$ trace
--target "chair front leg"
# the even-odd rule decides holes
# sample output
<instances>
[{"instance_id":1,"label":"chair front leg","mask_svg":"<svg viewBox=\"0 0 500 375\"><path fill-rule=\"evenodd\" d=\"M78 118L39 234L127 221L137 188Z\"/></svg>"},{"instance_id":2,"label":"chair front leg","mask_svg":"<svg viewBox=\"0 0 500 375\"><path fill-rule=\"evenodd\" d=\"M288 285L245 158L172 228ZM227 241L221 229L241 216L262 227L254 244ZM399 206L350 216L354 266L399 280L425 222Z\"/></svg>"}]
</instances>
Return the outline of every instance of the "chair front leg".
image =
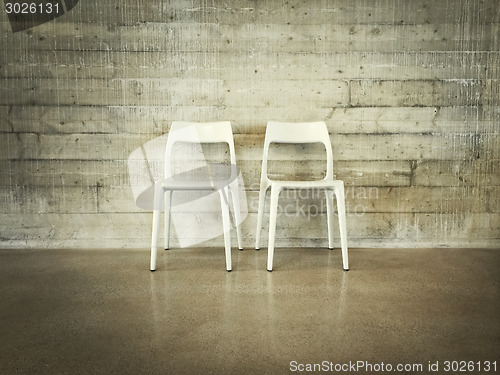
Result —
<instances>
[{"instance_id":1,"label":"chair front leg","mask_svg":"<svg viewBox=\"0 0 500 375\"><path fill-rule=\"evenodd\" d=\"M271 185L271 190L270 213L269 233L268 250L268 256L267 269L270 273L272 271L273 265L274 248L277 216L278 201L279 195L281 191L281 188L277 188L273 185Z\"/></svg>"},{"instance_id":2,"label":"chair front leg","mask_svg":"<svg viewBox=\"0 0 500 375\"><path fill-rule=\"evenodd\" d=\"M152 235L151 251L150 268L151 271L155 271L156 267L157 251L158 233L159 227L160 215L163 197L163 188L159 182L155 182L154 203L153 212Z\"/></svg>"},{"instance_id":3,"label":"chair front leg","mask_svg":"<svg viewBox=\"0 0 500 375\"><path fill-rule=\"evenodd\" d=\"M337 208L338 212L341 242L342 252L343 265L343 269L347 271L349 270L348 256L347 237L346 222L345 201L344 190L344 186L343 181L340 186L335 189L335 191L337 202Z\"/></svg>"},{"instance_id":4,"label":"chair front leg","mask_svg":"<svg viewBox=\"0 0 500 375\"><path fill-rule=\"evenodd\" d=\"M221 207L223 223L224 239L225 246L226 264L226 269L229 273L232 269L231 253L230 236L230 230L231 228L229 212L228 195L228 188L226 187L219 190L221 202Z\"/></svg>"},{"instance_id":5,"label":"chair front leg","mask_svg":"<svg viewBox=\"0 0 500 375\"><path fill-rule=\"evenodd\" d=\"M330 189L325 189L326 202L327 208L327 216L328 238L328 245L330 250L332 250L334 246L333 235L333 191Z\"/></svg>"}]
</instances>

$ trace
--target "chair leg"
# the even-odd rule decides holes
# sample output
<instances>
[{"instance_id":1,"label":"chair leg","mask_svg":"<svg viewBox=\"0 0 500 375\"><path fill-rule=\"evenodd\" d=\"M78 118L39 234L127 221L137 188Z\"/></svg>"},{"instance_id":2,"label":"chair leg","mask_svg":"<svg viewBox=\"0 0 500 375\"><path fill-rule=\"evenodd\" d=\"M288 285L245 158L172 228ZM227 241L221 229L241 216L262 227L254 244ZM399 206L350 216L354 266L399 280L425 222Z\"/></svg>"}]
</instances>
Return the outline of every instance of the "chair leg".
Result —
<instances>
[{"instance_id":1,"label":"chair leg","mask_svg":"<svg viewBox=\"0 0 500 375\"><path fill-rule=\"evenodd\" d=\"M173 191L166 191L165 194L167 196L165 200L165 210L164 231L164 246L165 250L169 250L170 238L171 216L171 210Z\"/></svg>"},{"instance_id":2,"label":"chair leg","mask_svg":"<svg viewBox=\"0 0 500 375\"><path fill-rule=\"evenodd\" d=\"M150 263L150 270L155 272L156 267L157 251L158 233L160 218L161 207L163 196L163 192L160 184L155 184L154 203L153 217L152 230L151 256Z\"/></svg>"},{"instance_id":3,"label":"chair leg","mask_svg":"<svg viewBox=\"0 0 500 375\"><path fill-rule=\"evenodd\" d=\"M347 236L346 223L345 200L344 191L344 187L343 182L340 187L336 188L335 191L337 202L337 206L339 221L340 232L342 252L343 266L343 270L348 271L349 270L348 257Z\"/></svg>"},{"instance_id":4,"label":"chair leg","mask_svg":"<svg viewBox=\"0 0 500 375\"><path fill-rule=\"evenodd\" d=\"M328 245L330 250L333 249L334 245L333 236L333 193L334 192L329 189L325 189L326 202L327 208L327 215L328 237Z\"/></svg>"},{"instance_id":5,"label":"chair leg","mask_svg":"<svg viewBox=\"0 0 500 375\"><path fill-rule=\"evenodd\" d=\"M237 231L237 238L238 246L239 250L243 250L242 242L241 225L241 215L239 195L239 189L238 180L236 179L230 186L231 190L231 194L233 202L233 207L234 213L233 217L235 222L235 226Z\"/></svg>"},{"instance_id":6,"label":"chair leg","mask_svg":"<svg viewBox=\"0 0 500 375\"><path fill-rule=\"evenodd\" d=\"M221 207L223 223L224 239L225 246L226 264L226 269L229 273L232 269L231 253L230 234L230 230L231 226L230 221L228 199L228 187L219 190L221 202Z\"/></svg>"},{"instance_id":7,"label":"chair leg","mask_svg":"<svg viewBox=\"0 0 500 375\"><path fill-rule=\"evenodd\" d=\"M281 189L277 189L277 188L271 185L271 191L270 214L269 233L268 252L268 256L267 269L270 273L272 270L273 264L274 248L275 236L277 216L278 200Z\"/></svg>"},{"instance_id":8,"label":"chair leg","mask_svg":"<svg viewBox=\"0 0 500 375\"><path fill-rule=\"evenodd\" d=\"M259 195L259 199L258 214L257 221L256 238L255 249L258 250L260 249L260 240L262 228L262 222L264 211L265 201L267 189L265 185L261 184Z\"/></svg>"}]
</instances>

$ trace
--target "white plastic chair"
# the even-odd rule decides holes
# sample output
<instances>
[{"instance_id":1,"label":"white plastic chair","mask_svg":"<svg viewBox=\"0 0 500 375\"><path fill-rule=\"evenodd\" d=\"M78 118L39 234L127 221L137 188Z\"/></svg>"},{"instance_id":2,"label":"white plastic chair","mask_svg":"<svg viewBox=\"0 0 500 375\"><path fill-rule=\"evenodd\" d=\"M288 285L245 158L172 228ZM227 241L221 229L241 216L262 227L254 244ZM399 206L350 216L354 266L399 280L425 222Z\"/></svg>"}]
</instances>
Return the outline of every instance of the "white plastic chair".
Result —
<instances>
[{"instance_id":1,"label":"white plastic chair","mask_svg":"<svg viewBox=\"0 0 500 375\"><path fill-rule=\"evenodd\" d=\"M264 207L267 190L271 188L269 235L267 271L272 272L278 202L280 192L285 189L324 189L326 194L329 249L333 249L333 201L332 192L336 197L339 222L343 264L344 270L348 271L348 256L345 207L344 186L343 181L334 179L332 147L325 122L289 123L269 121L267 125L263 155L259 200L256 240L255 250L260 249L260 240ZM310 181L294 181L272 180L268 178L267 167L269 147L271 143L321 143L325 146L327 163L326 175L322 180Z\"/></svg>"},{"instance_id":2,"label":"white plastic chair","mask_svg":"<svg viewBox=\"0 0 500 375\"><path fill-rule=\"evenodd\" d=\"M199 182L181 181L169 182L168 178L172 177L171 164L173 148L176 143L190 143L194 144L209 143L228 143L231 165L236 166L236 161L234 143L230 121L223 122L202 123L184 122L173 122L169 133L165 150L165 180L155 182L151 255L150 270L154 271L156 267L158 231L159 223L160 209L164 200L165 206L165 251L170 248L170 229L172 197L174 191L218 191L220 196L223 224L226 261L226 268L228 272L232 270L231 261L230 228L231 228L229 212L229 199L228 192L232 191L234 220L237 231L238 248L242 251L241 232L240 225L241 221L238 186L238 178L231 178L231 183L226 186L218 186L212 181Z\"/></svg>"}]
</instances>

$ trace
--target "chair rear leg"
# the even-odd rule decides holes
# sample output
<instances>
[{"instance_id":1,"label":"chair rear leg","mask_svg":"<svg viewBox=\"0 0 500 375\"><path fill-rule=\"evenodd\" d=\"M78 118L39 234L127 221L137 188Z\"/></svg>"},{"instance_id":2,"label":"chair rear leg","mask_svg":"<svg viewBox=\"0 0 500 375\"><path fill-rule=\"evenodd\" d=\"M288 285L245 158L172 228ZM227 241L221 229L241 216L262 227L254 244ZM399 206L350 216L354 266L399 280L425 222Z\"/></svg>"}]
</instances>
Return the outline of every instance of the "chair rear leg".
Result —
<instances>
[{"instance_id":1,"label":"chair rear leg","mask_svg":"<svg viewBox=\"0 0 500 375\"><path fill-rule=\"evenodd\" d=\"M233 217L235 222L235 226L237 231L237 238L238 246L239 250L243 250L242 242L241 225L241 212L239 196L239 191L238 178L230 186L231 190L231 194L233 202L233 207L234 213Z\"/></svg>"},{"instance_id":2,"label":"chair rear leg","mask_svg":"<svg viewBox=\"0 0 500 375\"><path fill-rule=\"evenodd\" d=\"M166 194L165 203L165 210L164 231L164 246L165 250L168 250L170 245L170 238L171 216L171 209L173 192L171 191L166 191L165 196Z\"/></svg>"},{"instance_id":3,"label":"chair rear leg","mask_svg":"<svg viewBox=\"0 0 500 375\"><path fill-rule=\"evenodd\" d=\"M258 217L257 219L256 238L255 249L258 250L260 249L260 242L262 227L262 222L264 211L265 201L267 188L262 184L261 185L259 195Z\"/></svg>"}]
</instances>

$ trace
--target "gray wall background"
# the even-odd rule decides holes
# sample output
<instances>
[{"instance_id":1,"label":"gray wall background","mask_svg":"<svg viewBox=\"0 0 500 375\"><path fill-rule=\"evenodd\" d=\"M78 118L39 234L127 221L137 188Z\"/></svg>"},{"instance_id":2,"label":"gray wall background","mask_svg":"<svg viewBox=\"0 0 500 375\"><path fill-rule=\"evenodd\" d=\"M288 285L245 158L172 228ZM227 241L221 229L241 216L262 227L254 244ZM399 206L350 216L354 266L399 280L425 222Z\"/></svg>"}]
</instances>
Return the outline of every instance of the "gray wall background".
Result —
<instances>
[{"instance_id":1,"label":"gray wall background","mask_svg":"<svg viewBox=\"0 0 500 375\"><path fill-rule=\"evenodd\" d=\"M500 3L496 0L458 0L212 1L208 0L176 1L81 1L72 11L54 21L14 34L4 11L0 15L0 247L116 247L149 248L152 214L134 206L127 167L128 155L140 145L167 132L172 120L210 121L231 120L235 134L237 158L244 174L250 213L243 225L246 248L254 244L259 179L265 128L267 120L300 121L325 120L332 137L336 177L345 181L347 190L349 245L353 246L416 247L500 247L499 141ZM305 199L308 214L284 215L278 219L277 246L327 246L326 218L312 209L321 206L321 197L311 196ZM274 161L274 173L294 173L291 169L302 166L311 177L320 175L322 151L289 148L282 159ZM202 244L223 246L221 237ZM311 151L313 162L303 162L305 151ZM295 204L293 197L285 197L282 204ZM266 225L262 245L267 246Z\"/></svg>"}]
</instances>

